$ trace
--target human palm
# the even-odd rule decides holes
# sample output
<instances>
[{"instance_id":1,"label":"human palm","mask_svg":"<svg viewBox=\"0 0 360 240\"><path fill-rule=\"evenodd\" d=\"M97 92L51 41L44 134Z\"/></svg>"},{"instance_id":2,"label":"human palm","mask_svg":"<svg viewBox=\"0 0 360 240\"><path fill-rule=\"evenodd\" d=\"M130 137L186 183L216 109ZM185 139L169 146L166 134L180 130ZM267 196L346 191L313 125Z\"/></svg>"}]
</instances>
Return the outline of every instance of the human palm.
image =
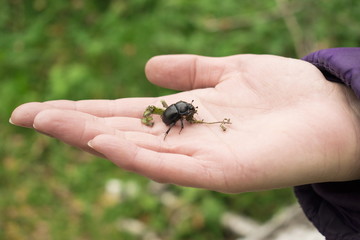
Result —
<instances>
[{"instance_id":1,"label":"human palm","mask_svg":"<svg viewBox=\"0 0 360 240\"><path fill-rule=\"evenodd\" d=\"M162 86L183 91L177 94L155 98L133 98L113 100L57 101L24 104L13 112L11 120L14 124L26 127L30 127L94 154L107 158L122 168L141 174L157 181L210 189L225 192L241 192L297 185L314 182L347 180L358 178L360 173L356 157L359 152L356 142L359 135L358 125L359 121L352 107L356 103L353 97L343 86L326 81L321 73L310 64L299 60L265 55L242 55L220 58L211 58L190 55L158 56L150 60L145 68L149 81ZM155 117L155 124L152 128L141 124L142 113L148 105L161 106L161 99L170 104L182 100L193 103L198 108L197 119L209 122L230 118L232 123L225 132L215 125L185 123L183 131L179 134L180 126L174 127L164 141L164 133L168 127L163 124L160 118Z\"/></svg>"}]
</instances>

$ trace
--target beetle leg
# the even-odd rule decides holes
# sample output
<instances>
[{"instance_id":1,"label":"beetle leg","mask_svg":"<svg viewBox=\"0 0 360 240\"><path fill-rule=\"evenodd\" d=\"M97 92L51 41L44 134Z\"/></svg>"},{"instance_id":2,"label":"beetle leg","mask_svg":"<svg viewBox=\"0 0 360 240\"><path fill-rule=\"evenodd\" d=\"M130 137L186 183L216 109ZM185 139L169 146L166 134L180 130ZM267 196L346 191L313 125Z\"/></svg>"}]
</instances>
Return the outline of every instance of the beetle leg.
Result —
<instances>
[{"instance_id":1,"label":"beetle leg","mask_svg":"<svg viewBox=\"0 0 360 240\"><path fill-rule=\"evenodd\" d=\"M171 123L167 131L165 132L164 139L165 141L166 136L167 136L171 129L176 123L176 122L172 123Z\"/></svg>"},{"instance_id":2,"label":"beetle leg","mask_svg":"<svg viewBox=\"0 0 360 240\"><path fill-rule=\"evenodd\" d=\"M180 118L181 126L181 130L180 128L179 135L184 127L183 118Z\"/></svg>"}]
</instances>

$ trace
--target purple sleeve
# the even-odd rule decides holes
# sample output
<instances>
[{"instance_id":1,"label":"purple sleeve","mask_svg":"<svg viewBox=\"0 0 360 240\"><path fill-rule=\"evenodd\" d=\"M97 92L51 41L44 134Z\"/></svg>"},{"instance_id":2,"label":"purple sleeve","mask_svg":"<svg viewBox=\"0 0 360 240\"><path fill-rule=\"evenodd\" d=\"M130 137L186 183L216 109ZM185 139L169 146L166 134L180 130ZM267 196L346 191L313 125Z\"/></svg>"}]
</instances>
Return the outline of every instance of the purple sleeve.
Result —
<instances>
[{"instance_id":1,"label":"purple sleeve","mask_svg":"<svg viewBox=\"0 0 360 240\"><path fill-rule=\"evenodd\" d=\"M300 186L295 187L295 194L306 215L309 219L326 238L328 240L351 240L360 239L360 180L354 180L356 181L339 182L319 183ZM321 50L313 53L302 59L309 62L319 68L327 79L334 82L343 83L351 88L355 93L358 98L360 98L360 48L336 48L332 49Z\"/></svg>"},{"instance_id":2,"label":"purple sleeve","mask_svg":"<svg viewBox=\"0 0 360 240\"><path fill-rule=\"evenodd\" d=\"M324 75L328 80L343 83L352 88L358 98L360 98L360 48L332 48L318 51L310 54L304 57L303 60L307 61L313 64L322 71Z\"/></svg>"}]
</instances>

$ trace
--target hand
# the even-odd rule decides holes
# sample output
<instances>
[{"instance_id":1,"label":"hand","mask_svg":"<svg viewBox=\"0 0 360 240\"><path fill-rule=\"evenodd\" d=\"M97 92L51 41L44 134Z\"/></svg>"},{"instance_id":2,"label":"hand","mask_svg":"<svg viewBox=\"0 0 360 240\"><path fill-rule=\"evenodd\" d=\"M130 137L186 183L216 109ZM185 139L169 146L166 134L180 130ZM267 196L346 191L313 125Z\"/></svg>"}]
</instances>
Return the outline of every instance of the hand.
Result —
<instances>
[{"instance_id":1,"label":"hand","mask_svg":"<svg viewBox=\"0 0 360 240\"><path fill-rule=\"evenodd\" d=\"M349 180L360 178L359 145L359 119L353 107L359 107L359 103L346 87L327 81L315 67L304 61L280 57L263 55L242 55L219 58L212 58L189 55L158 56L151 59L146 66L146 73L149 80L155 84L165 87L185 91L174 95L157 98L135 98L112 100L60 101L52 101L41 103L27 103L14 110L10 121L18 126L33 127L40 132L50 135L78 148L109 159L121 168L146 176L156 181L203 188L232 193L290 186L316 182ZM143 112L148 105L161 106L160 99L170 104L182 100L193 103L198 109L197 118L207 121L219 121L229 117L232 123L224 133L217 125L191 124L186 123L181 135L179 123L171 131L164 142L164 133L168 127L163 124L160 118L155 118L155 125L151 128L140 123Z\"/></svg>"}]
</instances>

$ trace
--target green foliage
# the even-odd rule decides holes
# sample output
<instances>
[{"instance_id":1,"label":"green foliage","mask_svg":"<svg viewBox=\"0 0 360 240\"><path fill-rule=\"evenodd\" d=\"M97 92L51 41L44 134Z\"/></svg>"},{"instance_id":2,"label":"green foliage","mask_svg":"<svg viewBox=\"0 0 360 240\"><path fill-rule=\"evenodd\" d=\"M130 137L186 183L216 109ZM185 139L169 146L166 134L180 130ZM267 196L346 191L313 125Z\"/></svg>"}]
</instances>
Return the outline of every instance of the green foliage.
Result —
<instances>
[{"instance_id":1,"label":"green foliage","mask_svg":"<svg viewBox=\"0 0 360 240\"><path fill-rule=\"evenodd\" d=\"M98 159L28 130L10 126L7 122L12 110L19 104L30 101L41 101L55 99L71 99L116 98L140 96L159 96L174 92L154 86L147 82L143 70L148 59L155 55L181 53L222 56L244 53L257 53L276 54L291 57L300 57L316 49L343 46L359 46L360 32L356 23L359 18L360 2L353 0L336 1L332 0L270 0L266 1L244 0L211 1L207 0L88 0L57 1L39 0L0 1L0 93L1 97L0 118L1 137L0 152L2 167L0 171L0 239L142 239L122 226L122 220L135 219L145 225L148 232L154 232L162 239L232 239L219 224L219 218L224 211L233 211L253 217L261 222L268 219L281 207L294 201L290 189L235 195L226 195L208 191L170 186L167 190L179 199L174 208L160 200L167 195L154 193L149 190L151 182L141 177L121 171L109 162ZM120 179L127 194L116 200L109 200L104 189L109 179Z\"/></svg>"}]
</instances>

